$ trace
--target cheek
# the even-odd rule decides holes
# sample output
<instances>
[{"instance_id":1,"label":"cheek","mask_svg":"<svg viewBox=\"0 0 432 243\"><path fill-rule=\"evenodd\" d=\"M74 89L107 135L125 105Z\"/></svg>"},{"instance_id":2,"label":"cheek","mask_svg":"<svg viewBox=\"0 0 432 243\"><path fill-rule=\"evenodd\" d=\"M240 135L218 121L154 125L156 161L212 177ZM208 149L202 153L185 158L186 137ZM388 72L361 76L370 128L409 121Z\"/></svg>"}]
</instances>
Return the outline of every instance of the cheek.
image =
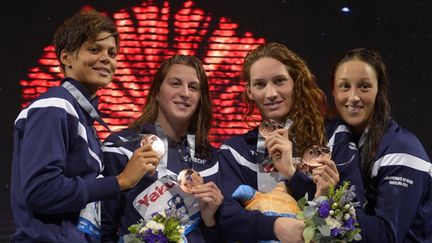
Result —
<instances>
[{"instance_id":1,"label":"cheek","mask_svg":"<svg viewBox=\"0 0 432 243\"><path fill-rule=\"evenodd\" d=\"M339 92L335 92L333 93L334 97L334 101L337 106L339 105L343 105L345 104L345 100L346 98L344 94Z\"/></svg>"}]
</instances>

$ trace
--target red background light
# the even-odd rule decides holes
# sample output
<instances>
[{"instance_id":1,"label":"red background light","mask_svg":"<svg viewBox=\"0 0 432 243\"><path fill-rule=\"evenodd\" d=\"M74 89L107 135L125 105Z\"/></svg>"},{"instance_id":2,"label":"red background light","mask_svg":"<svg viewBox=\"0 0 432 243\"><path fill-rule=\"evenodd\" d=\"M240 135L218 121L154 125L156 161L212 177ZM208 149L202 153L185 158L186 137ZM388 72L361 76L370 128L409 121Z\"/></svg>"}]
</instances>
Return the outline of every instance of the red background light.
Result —
<instances>
[{"instance_id":1,"label":"red background light","mask_svg":"<svg viewBox=\"0 0 432 243\"><path fill-rule=\"evenodd\" d=\"M262 38L255 38L251 32L240 34L238 30L238 25L227 18L214 19L210 13L194 6L193 1L186 1L179 10L173 10L168 0L160 4L156 4L152 1L145 1L139 6L120 10L111 16L117 24L121 40L121 48L118 57L118 65L115 78L108 86L98 92L100 99L99 110L106 115L104 119L113 131L125 128L133 119L138 117L146 100L152 78L161 62L176 53L194 55L202 60L209 79L210 89L213 101L214 122L213 137L213 144L218 145L223 140L235 134L245 133L249 129L242 120L244 109L241 96L244 86L239 77L243 58L247 51L266 41ZM50 87L59 85L63 76L59 70L53 46L48 46L39 60L39 66L31 68L28 73L27 79L19 81L22 87L23 107ZM101 137L105 138L110 133L100 125L96 125Z\"/></svg>"}]
</instances>

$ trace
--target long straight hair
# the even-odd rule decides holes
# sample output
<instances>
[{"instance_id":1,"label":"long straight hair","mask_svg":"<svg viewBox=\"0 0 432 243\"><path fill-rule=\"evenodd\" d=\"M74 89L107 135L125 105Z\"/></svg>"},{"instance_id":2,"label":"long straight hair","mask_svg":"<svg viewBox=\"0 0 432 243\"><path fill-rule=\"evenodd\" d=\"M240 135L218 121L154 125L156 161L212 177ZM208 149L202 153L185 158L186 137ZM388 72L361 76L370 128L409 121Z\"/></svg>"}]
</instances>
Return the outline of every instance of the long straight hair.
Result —
<instances>
[{"instance_id":1,"label":"long straight hair","mask_svg":"<svg viewBox=\"0 0 432 243\"><path fill-rule=\"evenodd\" d=\"M363 135L365 136L363 145L361 151L361 162L363 175L365 180L368 182L372 172L372 168L375 161L376 154L379 143L382 137L388 128L391 120L391 109L388 97L389 83L386 67L382 58L378 52L362 48L358 48L350 50L343 56L339 60L333 68L330 81L331 89L334 90L335 77L336 71L340 65L352 60L358 60L364 62L374 69L377 78L378 86L378 90L373 111L371 117L369 118L367 127L368 131Z\"/></svg>"},{"instance_id":2,"label":"long straight hair","mask_svg":"<svg viewBox=\"0 0 432 243\"><path fill-rule=\"evenodd\" d=\"M157 71L151 85L148 97L142 113L135 121L130 124L130 128L140 129L140 126L146 123L156 121L159 109L159 102L156 98L160 90L160 88L171 66L175 64L187 65L191 67L195 70L200 81L200 97L198 105L189 125L188 131L195 133L196 147L196 155L201 158L209 159L211 150L211 145L209 141L209 136L211 132L212 120L212 111L211 100L209 92L208 79L201 61L194 56L184 55L175 55L163 62Z\"/></svg>"}]
</instances>

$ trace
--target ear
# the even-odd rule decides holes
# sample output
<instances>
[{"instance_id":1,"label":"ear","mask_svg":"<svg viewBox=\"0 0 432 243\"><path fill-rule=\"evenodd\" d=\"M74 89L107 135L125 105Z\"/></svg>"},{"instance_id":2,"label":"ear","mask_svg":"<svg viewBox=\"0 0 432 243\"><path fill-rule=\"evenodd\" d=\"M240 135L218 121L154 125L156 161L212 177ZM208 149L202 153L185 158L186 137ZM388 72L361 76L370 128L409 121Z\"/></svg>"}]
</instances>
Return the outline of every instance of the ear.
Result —
<instances>
[{"instance_id":1,"label":"ear","mask_svg":"<svg viewBox=\"0 0 432 243\"><path fill-rule=\"evenodd\" d=\"M65 50L62 50L60 56L60 60L62 64L66 67L67 67L71 68L72 60L71 61L72 57L72 54Z\"/></svg>"}]
</instances>

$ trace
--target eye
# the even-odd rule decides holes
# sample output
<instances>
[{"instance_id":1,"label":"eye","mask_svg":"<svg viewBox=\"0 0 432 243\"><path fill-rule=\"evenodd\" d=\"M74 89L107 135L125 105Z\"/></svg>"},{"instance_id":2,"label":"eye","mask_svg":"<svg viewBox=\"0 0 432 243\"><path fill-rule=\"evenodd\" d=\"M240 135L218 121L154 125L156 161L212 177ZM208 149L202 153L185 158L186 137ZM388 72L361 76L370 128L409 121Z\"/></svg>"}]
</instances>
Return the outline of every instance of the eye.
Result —
<instances>
[{"instance_id":1,"label":"eye","mask_svg":"<svg viewBox=\"0 0 432 243\"><path fill-rule=\"evenodd\" d=\"M89 46L88 51L93 54L97 54L99 50L100 49L95 46L91 47L90 48Z\"/></svg>"},{"instance_id":2,"label":"eye","mask_svg":"<svg viewBox=\"0 0 432 243\"><path fill-rule=\"evenodd\" d=\"M176 87L180 86L181 84L180 80L176 79L171 79L169 82L170 85Z\"/></svg>"},{"instance_id":3,"label":"eye","mask_svg":"<svg viewBox=\"0 0 432 243\"><path fill-rule=\"evenodd\" d=\"M266 82L262 80L257 80L253 82L252 85L254 87L260 89L264 88L266 86Z\"/></svg>"},{"instance_id":4,"label":"eye","mask_svg":"<svg viewBox=\"0 0 432 243\"><path fill-rule=\"evenodd\" d=\"M369 83L363 82L365 83L361 83L359 86L359 87L362 91L366 91L370 89L371 88L371 84Z\"/></svg>"},{"instance_id":5,"label":"eye","mask_svg":"<svg viewBox=\"0 0 432 243\"><path fill-rule=\"evenodd\" d=\"M195 83L194 84L190 84L189 87L190 90L193 91L198 91L199 89L199 85Z\"/></svg>"},{"instance_id":6,"label":"eye","mask_svg":"<svg viewBox=\"0 0 432 243\"><path fill-rule=\"evenodd\" d=\"M349 86L351 85L345 82L342 82L338 84L338 88L343 91L345 91L349 90L351 86Z\"/></svg>"},{"instance_id":7,"label":"eye","mask_svg":"<svg viewBox=\"0 0 432 243\"><path fill-rule=\"evenodd\" d=\"M281 78L276 78L273 82L277 85L283 85L287 79L283 77L279 77Z\"/></svg>"},{"instance_id":8,"label":"eye","mask_svg":"<svg viewBox=\"0 0 432 243\"><path fill-rule=\"evenodd\" d=\"M116 58L117 54L118 53L114 50L110 50L109 49L108 54L111 58Z\"/></svg>"}]
</instances>

